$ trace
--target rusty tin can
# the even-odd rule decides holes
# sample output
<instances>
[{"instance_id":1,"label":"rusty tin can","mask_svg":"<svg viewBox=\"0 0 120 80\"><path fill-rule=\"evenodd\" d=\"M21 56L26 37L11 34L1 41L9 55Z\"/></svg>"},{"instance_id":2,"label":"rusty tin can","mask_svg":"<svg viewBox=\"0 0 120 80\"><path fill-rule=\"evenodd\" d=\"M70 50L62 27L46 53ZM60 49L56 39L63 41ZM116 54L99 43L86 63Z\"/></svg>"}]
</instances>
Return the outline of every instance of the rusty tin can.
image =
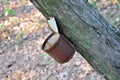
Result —
<instances>
[{"instance_id":1,"label":"rusty tin can","mask_svg":"<svg viewBox=\"0 0 120 80\"><path fill-rule=\"evenodd\" d=\"M75 49L71 42L64 37L63 35L55 33L53 33L49 36L48 37L44 42L42 46L42 49L46 52L58 62L62 64L63 63L68 62L73 56L75 52Z\"/></svg>"}]
</instances>

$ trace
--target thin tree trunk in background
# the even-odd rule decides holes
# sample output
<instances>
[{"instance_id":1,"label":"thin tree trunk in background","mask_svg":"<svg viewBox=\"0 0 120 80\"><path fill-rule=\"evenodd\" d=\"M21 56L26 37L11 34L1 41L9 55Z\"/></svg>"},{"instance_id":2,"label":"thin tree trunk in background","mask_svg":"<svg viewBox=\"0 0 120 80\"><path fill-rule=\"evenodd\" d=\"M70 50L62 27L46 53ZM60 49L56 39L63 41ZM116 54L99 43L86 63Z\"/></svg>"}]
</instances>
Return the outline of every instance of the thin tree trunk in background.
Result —
<instances>
[{"instance_id":1,"label":"thin tree trunk in background","mask_svg":"<svg viewBox=\"0 0 120 80\"><path fill-rule=\"evenodd\" d=\"M120 33L119 29L115 28L104 19L87 1L88 0L31 0L31 1L43 14L47 19L49 16L53 16L56 18L57 22L59 28L61 33L67 37L73 44L76 48L76 49L91 65L95 70L99 72L107 78L105 79L114 80L120 80Z\"/></svg>"}]
</instances>

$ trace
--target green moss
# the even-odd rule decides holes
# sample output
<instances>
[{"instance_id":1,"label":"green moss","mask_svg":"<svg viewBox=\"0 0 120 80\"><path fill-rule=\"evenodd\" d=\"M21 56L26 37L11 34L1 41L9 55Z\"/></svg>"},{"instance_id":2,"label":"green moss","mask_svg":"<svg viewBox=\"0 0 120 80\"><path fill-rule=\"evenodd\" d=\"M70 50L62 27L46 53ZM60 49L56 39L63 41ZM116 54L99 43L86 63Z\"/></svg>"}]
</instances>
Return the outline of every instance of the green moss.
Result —
<instances>
[{"instance_id":1,"label":"green moss","mask_svg":"<svg viewBox=\"0 0 120 80\"><path fill-rule=\"evenodd\" d=\"M46 3L50 6L51 5L55 5L57 1L55 0L46 0Z\"/></svg>"},{"instance_id":2,"label":"green moss","mask_svg":"<svg viewBox=\"0 0 120 80\"><path fill-rule=\"evenodd\" d=\"M58 7L59 5L59 1L55 0L46 0L45 3L45 5L48 5L50 7L54 6Z\"/></svg>"},{"instance_id":3,"label":"green moss","mask_svg":"<svg viewBox=\"0 0 120 80\"><path fill-rule=\"evenodd\" d=\"M45 12L46 12L50 15L47 17L51 16L55 16L56 13L53 12L54 9L59 9L60 6L59 1L55 0L46 0L46 1L42 3L47 6L43 6L44 10L45 8ZM53 9L53 10L52 11L52 9Z\"/></svg>"}]
</instances>

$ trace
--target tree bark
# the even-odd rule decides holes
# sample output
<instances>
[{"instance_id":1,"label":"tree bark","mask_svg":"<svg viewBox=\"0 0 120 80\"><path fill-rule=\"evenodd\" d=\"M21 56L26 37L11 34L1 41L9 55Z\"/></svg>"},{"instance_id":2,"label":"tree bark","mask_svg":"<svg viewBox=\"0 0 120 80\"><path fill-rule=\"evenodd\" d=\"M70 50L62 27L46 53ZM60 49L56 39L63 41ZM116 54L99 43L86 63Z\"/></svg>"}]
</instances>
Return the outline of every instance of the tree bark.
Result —
<instances>
[{"instance_id":1,"label":"tree bark","mask_svg":"<svg viewBox=\"0 0 120 80\"><path fill-rule=\"evenodd\" d=\"M73 44L78 52L89 62L94 69L106 77L106 79L111 80L120 80L120 31L119 29L114 27L109 23L98 13L96 9L91 6L87 1L88 0L31 0L31 1L43 14L47 19L49 16L53 16L56 18L59 29L61 34L65 35Z\"/></svg>"}]
</instances>

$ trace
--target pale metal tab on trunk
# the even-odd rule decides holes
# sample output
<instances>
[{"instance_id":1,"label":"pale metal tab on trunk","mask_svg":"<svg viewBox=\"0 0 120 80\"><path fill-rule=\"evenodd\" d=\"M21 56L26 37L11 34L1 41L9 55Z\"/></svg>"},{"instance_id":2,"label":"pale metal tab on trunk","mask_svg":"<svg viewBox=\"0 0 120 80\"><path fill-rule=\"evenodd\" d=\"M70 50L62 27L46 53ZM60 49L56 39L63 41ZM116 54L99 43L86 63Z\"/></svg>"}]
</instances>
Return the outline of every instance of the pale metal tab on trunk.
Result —
<instances>
[{"instance_id":1,"label":"pale metal tab on trunk","mask_svg":"<svg viewBox=\"0 0 120 80\"><path fill-rule=\"evenodd\" d=\"M49 28L53 31L53 32L58 33L58 28L54 17L50 17L48 21Z\"/></svg>"}]
</instances>

